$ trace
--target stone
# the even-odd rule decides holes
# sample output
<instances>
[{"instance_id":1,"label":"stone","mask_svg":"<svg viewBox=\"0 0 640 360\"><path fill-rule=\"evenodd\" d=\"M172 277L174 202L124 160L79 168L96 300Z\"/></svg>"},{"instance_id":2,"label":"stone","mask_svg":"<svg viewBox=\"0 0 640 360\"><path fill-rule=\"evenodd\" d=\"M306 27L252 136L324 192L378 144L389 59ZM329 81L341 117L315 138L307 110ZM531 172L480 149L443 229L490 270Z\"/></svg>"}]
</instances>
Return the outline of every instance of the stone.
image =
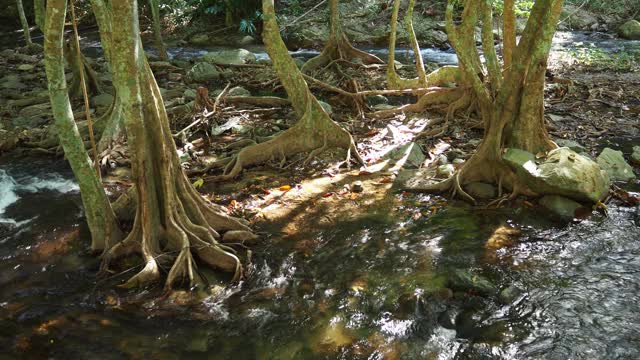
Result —
<instances>
[{"instance_id":1,"label":"stone","mask_svg":"<svg viewBox=\"0 0 640 360\"><path fill-rule=\"evenodd\" d=\"M30 64L20 64L17 69L21 71L30 71L34 69L35 67L34 65Z\"/></svg>"},{"instance_id":2,"label":"stone","mask_svg":"<svg viewBox=\"0 0 640 360\"><path fill-rule=\"evenodd\" d=\"M188 101L193 100L195 100L197 96L197 91L193 89L186 89L183 94L184 99Z\"/></svg>"},{"instance_id":3,"label":"stone","mask_svg":"<svg viewBox=\"0 0 640 360\"><path fill-rule=\"evenodd\" d=\"M569 220L574 218L576 210L582 207L580 203L564 197L555 195L545 195L539 202L542 207L547 210L565 220Z\"/></svg>"},{"instance_id":4,"label":"stone","mask_svg":"<svg viewBox=\"0 0 640 360\"><path fill-rule=\"evenodd\" d=\"M229 96L242 96L246 97L247 96L251 96L251 93L243 87L237 86L238 87L231 88L228 93Z\"/></svg>"},{"instance_id":5,"label":"stone","mask_svg":"<svg viewBox=\"0 0 640 360\"><path fill-rule=\"evenodd\" d=\"M618 30L619 35L623 38L631 40L640 40L640 22L636 20L629 20L622 25Z\"/></svg>"},{"instance_id":6,"label":"stone","mask_svg":"<svg viewBox=\"0 0 640 360\"><path fill-rule=\"evenodd\" d=\"M640 165L640 146L634 146L633 149L633 151L630 157L631 164L632 163L636 165Z\"/></svg>"},{"instance_id":7,"label":"stone","mask_svg":"<svg viewBox=\"0 0 640 360\"><path fill-rule=\"evenodd\" d=\"M44 102L46 103L37 104L25 107L19 111L19 116L28 118L33 117L43 117L51 115L51 106L49 102Z\"/></svg>"},{"instance_id":8,"label":"stone","mask_svg":"<svg viewBox=\"0 0 640 360\"><path fill-rule=\"evenodd\" d=\"M27 117L19 116L12 119L12 125L16 128L22 128L31 129L39 127L47 123L48 121L47 117L41 116L35 116Z\"/></svg>"},{"instance_id":9,"label":"stone","mask_svg":"<svg viewBox=\"0 0 640 360\"><path fill-rule=\"evenodd\" d=\"M438 156L438 164L440 165L444 165L449 164L449 161L446 155L442 154Z\"/></svg>"},{"instance_id":10,"label":"stone","mask_svg":"<svg viewBox=\"0 0 640 360\"><path fill-rule=\"evenodd\" d=\"M5 89L22 89L26 87L21 81L20 77L19 76L14 74L11 74L4 77L0 80L0 86Z\"/></svg>"},{"instance_id":11,"label":"stone","mask_svg":"<svg viewBox=\"0 0 640 360\"><path fill-rule=\"evenodd\" d=\"M373 110L378 110L376 111L382 110L386 110L393 109L394 107L393 105L387 104L377 104L372 107Z\"/></svg>"},{"instance_id":12,"label":"stone","mask_svg":"<svg viewBox=\"0 0 640 360\"><path fill-rule=\"evenodd\" d=\"M455 167L451 164L444 164L446 165L442 165L438 166L437 171L437 175L442 178L448 178L452 176L455 172Z\"/></svg>"},{"instance_id":13,"label":"stone","mask_svg":"<svg viewBox=\"0 0 640 360\"><path fill-rule=\"evenodd\" d=\"M382 104L388 104L389 100L385 96L381 95L372 95L366 97L366 101L369 106L374 106Z\"/></svg>"},{"instance_id":14,"label":"stone","mask_svg":"<svg viewBox=\"0 0 640 360\"><path fill-rule=\"evenodd\" d=\"M632 168L625 160L622 152L614 150L606 147L597 158L597 162L603 170L607 172L612 180L617 181L628 181L636 178Z\"/></svg>"},{"instance_id":15,"label":"stone","mask_svg":"<svg viewBox=\"0 0 640 360\"><path fill-rule=\"evenodd\" d=\"M91 103L96 107L110 107L113 102L114 98L111 94L105 93L98 95L91 98Z\"/></svg>"},{"instance_id":16,"label":"stone","mask_svg":"<svg viewBox=\"0 0 640 360\"><path fill-rule=\"evenodd\" d=\"M419 144L411 142L406 144L402 145L388 153L385 158L389 159L394 162L401 167L406 168L420 168L426 159L426 157L423 152Z\"/></svg>"},{"instance_id":17,"label":"stone","mask_svg":"<svg viewBox=\"0 0 640 360\"><path fill-rule=\"evenodd\" d=\"M239 44L244 46L245 45L250 45L255 43L255 39L251 36L247 35L248 36L244 36L239 42Z\"/></svg>"},{"instance_id":18,"label":"stone","mask_svg":"<svg viewBox=\"0 0 640 360\"><path fill-rule=\"evenodd\" d=\"M255 54L247 50L243 49L234 49L230 50L224 50L216 52L210 52L202 56L204 61L212 64L229 65L239 65L256 62L256 58Z\"/></svg>"},{"instance_id":19,"label":"stone","mask_svg":"<svg viewBox=\"0 0 640 360\"><path fill-rule=\"evenodd\" d=\"M271 66L272 64L272 63L271 59L267 58L261 58L256 61L257 64L262 65Z\"/></svg>"},{"instance_id":20,"label":"stone","mask_svg":"<svg viewBox=\"0 0 640 360\"><path fill-rule=\"evenodd\" d=\"M209 36L206 34L202 33L200 34L196 34L191 37L189 41L193 44L196 45L205 45L209 43Z\"/></svg>"},{"instance_id":21,"label":"stone","mask_svg":"<svg viewBox=\"0 0 640 360\"><path fill-rule=\"evenodd\" d=\"M497 191L496 187L490 184L481 182L472 182L464 186L465 190L468 194L477 199L494 199L497 195Z\"/></svg>"},{"instance_id":22,"label":"stone","mask_svg":"<svg viewBox=\"0 0 640 360\"><path fill-rule=\"evenodd\" d=\"M522 292L523 291L516 286L512 285L509 286L500 291L499 295L498 295L500 300L505 304L513 303L515 301L521 296Z\"/></svg>"},{"instance_id":23,"label":"stone","mask_svg":"<svg viewBox=\"0 0 640 360\"><path fill-rule=\"evenodd\" d=\"M298 57L293 59L297 67L300 69L303 67L306 62L306 59Z\"/></svg>"},{"instance_id":24,"label":"stone","mask_svg":"<svg viewBox=\"0 0 640 360\"><path fill-rule=\"evenodd\" d=\"M602 170L596 162L567 148L560 148L550 151L538 165L534 155L523 150L508 148L503 155L503 159L507 165L511 167L519 177L528 187L537 192L543 194L564 196L579 201L587 201L596 202L604 198L610 188L610 179L606 171Z\"/></svg>"},{"instance_id":25,"label":"stone","mask_svg":"<svg viewBox=\"0 0 640 360\"><path fill-rule=\"evenodd\" d=\"M564 5L563 10L561 17L564 23L568 25L571 29L576 30L589 30L593 24L598 24L598 19L592 12L588 11L580 6L570 5Z\"/></svg>"},{"instance_id":26,"label":"stone","mask_svg":"<svg viewBox=\"0 0 640 360\"><path fill-rule=\"evenodd\" d=\"M572 140L566 139L558 139L554 142L560 147L566 147L578 153L584 153L586 152L586 148L577 142Z\"/></svg>"},{"instance_id":27,"label":"stone","mask_svg":"<svg viewBox=\"0 0 640 360\"><path fill-rule=\"evenodd\" d=\"M205 63L199 63L193 66L187 73L187 79L194 82L203 82L215 80L220 79L221 75L217 68L213 65L209 63L203 62Z\"/></svg>"},{"instance_id":28,"label":"stone","mask_svg":"<svg viewBox=\"0 0 640 360\"><path fill-rule=\"evenodd\" d=\"M460 165L464 163L465 163L466 160L465 159L457 158L452 161L452 164L456 165Z\"/></svg>"},{"instance_id":29,"label":"stone","mask_svg":"<svg viewBox=\"0 0 640 360\"><path fill-rule=\"evenodd\" d=\"M497 287L487 279L481 275L475 274L468 270L457 269L451 275L449 279L449 285L452 289L462 291L473 291L483 295L493 295L498 293Z\"/></svg>"},{"instance_id":30,"label":"stone","mask_svg":"<svg viewBox=\"0 0 640 360\"><path fill-rule=\"evenodd\" d=\"M351 186L351 191L355 193L360 193L364 190L362 181L355 181Z\"/></svg>"},{"instance_id":31,"label":"stone","mask_svg":"<svg viewBox=\"0 0 640 360\"><path fill-rule=\"evenodd\" d=\"M322 101L318 101L323 109L326 111L329 116L333 115L333 110L331 105L327 103Z\"/></svg>"}]
</instances>

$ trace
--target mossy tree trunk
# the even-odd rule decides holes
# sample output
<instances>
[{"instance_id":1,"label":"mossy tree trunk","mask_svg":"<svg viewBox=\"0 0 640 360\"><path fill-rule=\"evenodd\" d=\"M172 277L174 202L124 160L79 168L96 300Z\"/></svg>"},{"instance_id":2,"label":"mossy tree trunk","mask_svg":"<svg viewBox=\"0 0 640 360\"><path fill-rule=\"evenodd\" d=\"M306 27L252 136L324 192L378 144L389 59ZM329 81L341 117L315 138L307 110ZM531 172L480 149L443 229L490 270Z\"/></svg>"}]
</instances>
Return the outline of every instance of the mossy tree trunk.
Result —
<instances>
[{"instance_id":1,"label":"mossy tree trunk","mask_svg":"<svg viewBox=\"0 0 640 360\"><path fill-rule=\"evenodd\" d=\"M21 24L23 28L24 35L27 46L33 45L32 40L30 34L30 29L24 10L22 0L16 0L16 3L19 17Z\"/></svg>"},{"instance_id":2,"label":"mossy tree trunk","mask_svg":"<svg viewBox=\"0 0 640 360\"><path fill-rule=\"evenodd\" d=\"M108 249L120 241L122 234L118 226L115 216L100 180L93 167L75 123L70 103L64 71L64 40L63 35L66 10L66 0L47 0L47 27L43 30L46 35L44 44L45 62L49 93L56 127L62 147L79 184L87 221L92 237L91 248L95 251Z\"/></svg>"},{"instance_id":3,"label":"mossy tree trunk","mask_svg":"<svg viewBox=\"0 0 640 360\"><path fill-rule=\"evenodd\" d=\"M90 96L102 93L102 86L97 74L92 67L84 55L81 54L80 59L78 59L77 51L75 41L70 40L66 42L64 54L68 64L72 72L72 77L71 84L69 88L69 94L73 99L83 97L81 80L83 77L86 83L87 93ZM84 77L79 73L84 71Z\"/></svg>"},{"instance_id":4,"label":"mossy tree trunk","mask_svg":"<svg viewBox=\"0 0 640 360\"><path fill-rule=\"evenodd\" d=\"M504 0L503 13L503 54L504 68L509 69L512 62L513 52L516 46L516 30L515 3L514 5L515 0Z\"/></svg>"},{"instance_id":5,"label":"mossy tree trunk","mask_svg":"<svg viewBox=\"0 0 640 360\"><path fill-rule=\"evenodd\" d=\"M320 68L327 65L336 60L350 60L359 59L364 64L379 64L384 62L377 57L357 49L353 47L347 36L344 32L341 25L338 4L338 0L329 0L330 20L330 34L326 44L321 54L307 61L302 68L302 72L309 72Z\"/></svg>"},{"instance_id":6,"label":"mossy tree trunk","mask_svg":"<svg viewBox=\"0 0 640 360\"><path fill-rule=\"evenodd\" d=\"M414 53L418 77L413 79L403 79L397 73L395 67L395 51L397 36L397 25L401 0L394 0L392 12L391 28L389 40L389 58L387 72L387 87L390 89L404 89L422 87L427 87L427 76L425 72L423 59L413 26L413 13L415 5L415 0L410 0L408 6L407 12L405 16L405 25L409 38Z\"/></svg>"},{"instance_id":7,"label":"mossy tree trunk","mask_svg":"<svg viewBox=\"0 0 640 360\"><path fill-rule=\"evenodd\" d=\"M241 275L242 267L239 259L231 249L219 243L220 232L231 230L249 231L248 227L238 220L227 215L224 209L209 204L193 187L182 170L172 137L164 104L157 84L144 55L139 31L137 0L112 2L113 23L112 27L111 60L115 86L122 102L132 168L132 176L137 196L137 206L133 228L126 238L105 255L103 268L108 267L112 259L131 252L140 253L145 263L144 268L127 282L124 286L136 286L159 280L161 276L161 268L169 269L165 283L167 289L176 284L200 285L204 282L197 270L196 257L204 264L235 273L236 278Z\"/></svg>"},{"instance_id":8,"label":"mossy tree trunk","mask_svg":"<svg viewBox=\"0 0 640 360\"><path fill-rule=\"evenodd\" d=\"M486 23L492 18L490 0L479 2L469 1L465 4L460 25L454 25L454 0L450 0L446 12L447 31L451 42L459 58L460 65L478 100L478 104L485 126L484 138L477 151L452 178L435 186L434 189L442 190L451 188L468 199L474 200L461 189L460 185L469 182L478 181L491 182L503 185L512 190L512 198L520 193L534 194L536 189L528 189L501 159L502 149L506 147L518 148L533 153L544 152L557 147L550 139L545 129L543 102L544 79L548 57L559 16L562 10L563 0L537 0L534 4L524 32L518 45L514 50L511 67L500 70L494 58L494 51L490 50L489 45L493 46L493 35ZM476 68L479 58L477 50L469 47L467 39L473 36L475 25L480 17L483 21L483 40L485 52L488 81L482 78Z\"/></svg>"},{"instance_id":9,"label":"mossy tree trunk","mask_svg":"<svg viewBox=\"0 0 640 360\"><path fill-rule=\"evenodd\" d=\"M310 152L307 161L327 149L333 147L348 149L348 154L353 154L358 162L362 163L352 137L346 130L333 121L310 91L302 73L297 67L294 61L289 54L280 34L275 12L273 0L263 0L263 41L278 76L288 95L295 113L300 119L295 125L271 140L258 144L246 147L239 152L226 167L225 172L219 179L224 180L232 179L241 173L244 168L272 160L279 160L283 164L291 156L301 153Z\"/></svg>"},{"instance_id":10,"label":"mossy tree trunk","mask_svg":"<svg viewBox=\"0 0 640 360\"><path fill-rule=\"evenodd\" d=\"M149 3L151 10L155 43L159 56L162 61L166 61L169 59L168 55L162 36L162 29L160 21L160 14L159 10L160 5L159 0L149 0Z\"/></svg>"},{"instance_id":11,"label":"mossy tree trunk","mask_svg":"<svg viewBox=\"0 0 640 360\"><path fill-rule=\"evenodd\" d=\"M45 28L45 24L46 6L45 4L46 0L34 0L34 8L35 22L38 27L39 27L40 31L44 33Z\"/></svg>"}]
</instances>

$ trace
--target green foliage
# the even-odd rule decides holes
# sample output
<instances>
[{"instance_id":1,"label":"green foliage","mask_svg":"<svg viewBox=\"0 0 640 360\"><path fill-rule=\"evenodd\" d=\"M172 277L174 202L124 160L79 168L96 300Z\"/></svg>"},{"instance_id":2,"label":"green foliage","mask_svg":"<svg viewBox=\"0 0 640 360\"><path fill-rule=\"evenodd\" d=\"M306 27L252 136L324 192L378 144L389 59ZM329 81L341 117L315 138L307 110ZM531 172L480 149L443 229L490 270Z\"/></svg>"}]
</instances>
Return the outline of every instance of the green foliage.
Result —
<instances>
[{"instance_id":1,"label":"green foliage","mask_svg":"<svg viewBox=\"0 0 640 360\"><path fill-rule=\"evenodd\" d=\"M578 42L578 47L570 50L563 56L565 60L569 60L573 64L595 71L602 71L606 70L611 71L626 72L635 71L640 68L640 49L631 49L615 52L609 52L597 47L593 44L588 44L581 46Z\"/></svg>"}]
</instances>

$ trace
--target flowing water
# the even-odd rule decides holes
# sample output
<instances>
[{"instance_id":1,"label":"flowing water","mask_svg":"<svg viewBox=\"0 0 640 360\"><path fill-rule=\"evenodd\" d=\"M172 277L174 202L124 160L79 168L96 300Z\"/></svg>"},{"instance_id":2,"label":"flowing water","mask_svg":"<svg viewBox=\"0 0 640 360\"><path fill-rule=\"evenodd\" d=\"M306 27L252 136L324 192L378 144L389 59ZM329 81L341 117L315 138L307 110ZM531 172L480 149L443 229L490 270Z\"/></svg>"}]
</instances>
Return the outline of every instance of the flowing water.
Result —
<instances>
[{"instance_id":1,"label":"flowing water","mask_svg":"<svg viewBox=\"0 0 640 360\"><path fill-rule=\"evenodd\" d=\"M255 250L246 281L236 286L225 288L195 304L167 306L149 291L125 291L96 279L97 259L85 251L90 239L82 224L81 202L70 172L63 161L3 158L0 167L0 344L5 358L142 359L395 359L634 359L640 357L640 313L636 310L640 297L640 229L635 208L610 208L608 218L598 214L577 224L561 224L529 209L485 210L453 202L432 215L417 217L416 213L427 213L435 200L425 196L398 196L399 211L377 211L357 221L344 221L306 231L287 238L273 235ZM279 228L267 228L266 232L277 235Z\"/></svg>"}]
</instances>

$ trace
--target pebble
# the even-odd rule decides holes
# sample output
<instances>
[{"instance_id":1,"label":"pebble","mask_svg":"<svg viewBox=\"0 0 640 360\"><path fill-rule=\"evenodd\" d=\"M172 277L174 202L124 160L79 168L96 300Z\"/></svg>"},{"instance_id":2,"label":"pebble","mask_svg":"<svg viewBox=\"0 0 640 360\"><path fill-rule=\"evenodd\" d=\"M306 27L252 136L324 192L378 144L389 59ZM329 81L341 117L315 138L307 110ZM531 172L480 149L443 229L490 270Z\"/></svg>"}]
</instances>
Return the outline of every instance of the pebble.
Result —
<instances>
[{"instance_id":1,"label":"pebble","mask_svg":"<svg viewBox=\"0 0 640 360\"><path fill-rule=\"evenodd\" d=\"M360 193L364 190L362 181L355 181L351 186L351 191L355 193Z\"/></svg>"}]
</instances>

